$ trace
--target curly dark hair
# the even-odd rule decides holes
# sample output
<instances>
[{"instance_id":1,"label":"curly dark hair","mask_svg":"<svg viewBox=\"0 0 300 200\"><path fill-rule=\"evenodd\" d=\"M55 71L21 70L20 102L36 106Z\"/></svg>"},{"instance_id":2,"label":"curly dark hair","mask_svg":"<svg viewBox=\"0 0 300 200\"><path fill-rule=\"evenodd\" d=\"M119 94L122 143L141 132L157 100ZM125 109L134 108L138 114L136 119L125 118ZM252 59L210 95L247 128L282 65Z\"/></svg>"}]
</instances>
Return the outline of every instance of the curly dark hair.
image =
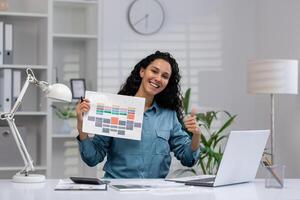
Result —
<instances>
[{"instance_id":1,"label":"curly dark hair","mask_svg":"<svg viewBox=\"0 0 300 200\"><path fill-rule=\"evenodd\" d=\"M169 63L171 67L172 72L167 85L165 89L154 97L154 99L159 106L163 108L171 109L176 111L179 121L182 122L183 118L183 108L181 91L180 82L181 77L179 72L179 68L177 63L175 59L168 52L164 52L156 51L155 53L150 55L146 57L136 64L130 75L122 86L118 94L132 96L136 94L140 86L142 79L140 76L140 69L142 68L146 69L148 65L152 62L157 59L162 59Z\"/></svg>"}]
</instances>

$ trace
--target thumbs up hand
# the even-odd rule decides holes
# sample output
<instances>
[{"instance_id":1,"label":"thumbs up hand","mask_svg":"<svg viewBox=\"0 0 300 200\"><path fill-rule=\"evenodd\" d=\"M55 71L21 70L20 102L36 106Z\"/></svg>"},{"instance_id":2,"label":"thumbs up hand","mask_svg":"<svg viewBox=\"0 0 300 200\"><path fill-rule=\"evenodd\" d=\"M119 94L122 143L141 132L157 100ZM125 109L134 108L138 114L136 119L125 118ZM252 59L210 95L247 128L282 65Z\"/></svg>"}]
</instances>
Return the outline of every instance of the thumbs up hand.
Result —
<instances>
[{"instance_id":1,"label":"thumbs up hand","mask_svg":"<svg viewBox=\"0 0 300 200\"><path fill-rule=\"evenodd\" d=\"M189 115L185 117L184 121L184 125L186 129L190 132L194 134L199 134L199 135L201 134L199 126L196 120L196 110L194 107L191 111L191 113Z\"/></svg>"}]
</instances>

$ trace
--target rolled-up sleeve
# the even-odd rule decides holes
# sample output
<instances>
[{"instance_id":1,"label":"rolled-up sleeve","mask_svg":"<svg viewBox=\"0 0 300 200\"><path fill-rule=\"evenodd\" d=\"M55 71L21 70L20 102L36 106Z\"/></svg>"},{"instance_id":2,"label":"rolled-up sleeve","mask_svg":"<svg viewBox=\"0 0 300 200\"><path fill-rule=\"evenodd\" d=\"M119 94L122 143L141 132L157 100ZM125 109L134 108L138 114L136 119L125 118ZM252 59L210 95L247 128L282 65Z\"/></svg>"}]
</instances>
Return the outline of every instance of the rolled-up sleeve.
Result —
<instances>
[{"instance_id":1,"label":"rolled-up sleeve","mask_svg":"<svg viewBox=\"0 0 300 200\"><path fill-rule=\"evenodd\" d=\"M178 120L176 114L176 112L173 112L173 128L171 132L170 144L171 150L172 151L173 151L176 158L181 161L181 164L188 167L191 167L196 164L200 154L200 147L198 148L194 151L191 149L191 139L189 135L183 130L181 125Z\"/></svg>"},{"instance_id":2,"label":"rolled-up sleeve","mask_svg":"<svg viewBox=\"0 0 300 200\"><path fill-rule=\"evenodd\" d=\"M111 143L111 138L109 137L96 135L92 138L87 138L83 140L79 140L79 137L77 137L78 142L79 146L79 149L82 160L89 166L94 166L103 161L110 147Z\"/></svg>"}]
</instances>

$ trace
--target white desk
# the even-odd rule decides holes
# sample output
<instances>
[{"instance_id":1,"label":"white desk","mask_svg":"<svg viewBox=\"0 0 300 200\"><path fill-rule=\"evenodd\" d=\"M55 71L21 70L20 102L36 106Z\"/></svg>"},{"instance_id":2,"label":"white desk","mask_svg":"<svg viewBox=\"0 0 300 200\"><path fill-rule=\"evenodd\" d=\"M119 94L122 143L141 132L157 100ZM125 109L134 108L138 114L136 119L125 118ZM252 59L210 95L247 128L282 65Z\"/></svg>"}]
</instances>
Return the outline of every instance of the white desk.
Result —
<instances>
[{"instance_id":1,"label":"white desk","mask_svg":"<svg viewBox=\"0 0 300 200\"><path fill-rule=\"evenodd\" d=\"M116 200L158 200L162 199L179 200L191 200L195 199L200 200L254 200L293 200L300 199L300 179L290 179L285 181L285 189L265 189L263 180L256 180L255 182L229 186L214 188L196 187L190 186L178 188L172 188L156 189L148 191L130 192L119 192L109 187L107 191L54 191L54 188L59 180L47 180L47 182L42 184L26 184L14 183L9 180L0 180L0 199L3 200L51 200ZM113 182L121 182L124 180L113 180ZM150 183L157 180L146 180L146 181ZM145 180L136 180L135 182L143 181L145 184Z\"/></svg>"}]
</instances>

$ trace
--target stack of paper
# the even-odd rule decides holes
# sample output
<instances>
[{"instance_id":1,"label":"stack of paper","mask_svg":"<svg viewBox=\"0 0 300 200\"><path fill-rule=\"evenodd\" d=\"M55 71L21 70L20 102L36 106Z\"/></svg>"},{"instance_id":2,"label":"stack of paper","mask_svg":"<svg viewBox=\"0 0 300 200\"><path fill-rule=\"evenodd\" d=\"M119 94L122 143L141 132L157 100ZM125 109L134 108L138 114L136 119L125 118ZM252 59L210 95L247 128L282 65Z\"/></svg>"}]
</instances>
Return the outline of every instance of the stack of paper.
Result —
<instances>
[{"instance_id":1,"label":"stack of paper","mask_svg":"<svg viewBox=\"0 0 300 200\"><path fill-rule=\"evenodd\" d=\"M64 179L63 181L61 178L55 188L55 190L107 190L107 184L96 185L86 184L77 184L73 182L69 179Z\"/></svg>"}]
</instances>

